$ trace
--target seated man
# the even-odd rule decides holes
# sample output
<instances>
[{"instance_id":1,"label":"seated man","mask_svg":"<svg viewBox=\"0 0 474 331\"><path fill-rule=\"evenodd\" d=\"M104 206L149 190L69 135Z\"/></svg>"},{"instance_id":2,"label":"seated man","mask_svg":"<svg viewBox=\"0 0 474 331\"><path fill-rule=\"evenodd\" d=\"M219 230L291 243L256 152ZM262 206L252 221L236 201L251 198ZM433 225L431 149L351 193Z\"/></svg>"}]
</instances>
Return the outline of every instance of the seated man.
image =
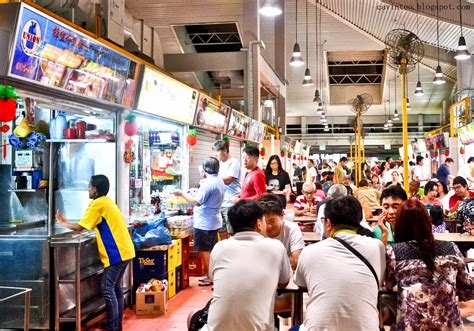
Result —
<instances>
[{"instance_id":1,"label":"seated man","mask_svg":"<svg viewBox=\"0 0 474 331\"><path fill-rule=\"evenodd\" d=\"M322 204L320 205L317 216L317 220L315 226L314 231L322 236L323 234L324 223L325 217L325 205L329 200L339 198L347 195L347 190L345 186L341 184L336 184L332 186L331 187L328 192L326 197L326 201Z\"/></svg>"},{"instance_id":2,"label":"seated man","mask_svg":"<svg viewBox=\"0 0 474 331\"><path fill-rule=\"evenodd\" d=\"M280 200L277 196L270 194L264 194L256 200L260 204L264 211L265 220L267 225L266 233L268 237L276 239L283 243L284 247L286 248L292 269L295 270L297 265L299 256L305 245L303 237L299 226L295 223L283 220L283 207L280 202Z\"/></svg>"},{"instance_id":3,"label":"seated man","mask_svg":"<svg viewBox=\"0 0 474 331\"><path fill-rule=\"evenodd\" d=\"M303 325L305 330L378 330L379 320L377 302L379 288L385 269L385 249L382 243L375 239L355 234L362 217L362 209L360 204L353 196L347 196L330 200L326 203L325 212L324 232L328 239L304 248L301 254L295 276L295 282L298 286L308 288L309 298ZM365 258L365 263L338 240L343 240Z\"/></svg>"},{"instance_id":4,"label":"seated man","mask_svg":"<svg viewBox=\"0 0 474 331\"><path fill-rule=\"evenodd\" d=\"M316 214L316 206L321 200L319 197L315 196L316 189L313 183L305 182L302 189L303 195L297 197L294 206L296 216L301 216L307 213L311 213Z\"/></svg>"},{"instance_id":5,"label":"seated man","mask_svg":"<svg viewBox=\"0 0 474 331\"><path fill-rule=\"evenodd\" d=\"M381 240L384 245L390 244L394 242L393 230L395 226L396 218L396 214L399 207L403 201L407 200L407 194L401 187L397 186L391 186L382 191L381 197L382 213L378 217L378 226L373 227L373 237Z\"/></svg>"},{"instance_id":6,"label":"seated man","mask_svg":"<svg viewBox=\"0 0 474 331\"><path fill-rule=\"evenodd\" d=\"M266 230L266 226L263 209L255 201L245 200L240 200L228 210L228 217L235 235L229 239L218 242L212 251L209 275L214 282L213 297L209 309L206 329L211 330L239 331L244 330L274 330L274 303L277 288L286 288L292 274L290 265L285 248L279 241L264 237Z\"/></svg>"},{"instance_id":7,"label":"seated man","mask_svg":"<svg viewBox=\"0 0 474 331\"><path fill-rule=\"evenodd\" d=\"M455 213L462 202L465 199L469 197L474 197L474 192L470 192L468 189L468 184L465 178L460 176L458 176L454 178L453 183L453 188L455 192L454 195L451 196L449 200L449 210L451 213Z\"/></svg>"}]
</instances>

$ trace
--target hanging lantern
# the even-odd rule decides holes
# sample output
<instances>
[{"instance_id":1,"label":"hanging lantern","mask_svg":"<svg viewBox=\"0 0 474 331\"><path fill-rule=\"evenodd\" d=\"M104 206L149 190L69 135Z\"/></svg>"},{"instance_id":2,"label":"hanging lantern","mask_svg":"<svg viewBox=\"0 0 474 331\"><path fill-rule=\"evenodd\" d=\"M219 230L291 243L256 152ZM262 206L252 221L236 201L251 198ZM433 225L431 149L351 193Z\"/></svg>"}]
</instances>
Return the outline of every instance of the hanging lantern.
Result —
<instances>
[{"instance_id":1,"label":"hanging lantern","mask_svg":"<svg viewBox=\"0 0 474 331\"><path fill-rule=\"evenodd\" d=\"M290 152L288 152L287 155L288 158L291 158L292 153Z\"/></svg>"},{"instance_id":2,"label":"hanging lantern","mask_svg":"<svg viewBox=\"0 0 474 331\"><path fill-rule=\"evenodd\" d=\"M135 160L135 156L133 151L132 149L133 141L134 140L130 139L125 143L124 162L129 164L133 162Z\"/></svg>"},{"instance_id":3,"label":"hanging lantern","mask_svg":"<svg viewBox=\"0 0 474 331\"><path fill-rule=\"evenodd\" d=\"M448 157L449 155L449 150L446 150L445 152L445 156Z\"/></svg>"},{"instance_id":4,"label":"hanging lantern","mask_svg":"<svg viewBox=\"0 0 474 331\"><path fill-rule=\"evenodd\" d=\"M192 147L196 145L197 141L197 138L196 133L197 133L195 129L192 129L188 131L186 141L187 139L188 146L192 148Z\"/></svg>"},{"instance_id":5,"label":"hanging lantern","mask_svg":"<svg viewBox=\"0 0 474 331\"><path fill-rule=\"evenodd\" d=\"M262 156L262 159L265 155L265 147L262 146L260 149L260 156Z\"/></svg>"},{"instance_id":6,"label":"hanging lantern","mask_svg":"<svg viewBox=\"0 0 474 331\"><path fill-rule=\"evenodd\" d=\"M438 151L435 151L434 153L434 157L437 158L439 155Z\"/></svg>"},{"instance_id":7,"label":"hanging lantern","mask_svg":"<svg viewBox=\"0 0 474 331\"><path fill-rule=\"evenodd\" d=\"M280 154L281 158L284 158L286 154L285 151L285 149L281 149Z\"/></svg>"},{"instance_id":8,"label":"hanging lantern","mask_svg":"<svg viewBox=\"0 0 474 331\"><path fill-rule=\"evenodd\" d=\"M412 159L415 159L415 155L413 153L412 155Z\"/></svg>"},{"instance_id":9,"label":"hanging lantern","mask_svg":"<svg viewBox=\"0 0 474 331\"><path fill-rule=\"evenodd\" d=\"M137 130L136 115L132 114L130 114L125 117L125 121L126 120L124 127L124 132L127 136L131 137L137 134Z\"/></svg>"},{"instance_id":10,"label":"hanging lantern","mask_svg":"<svg viewBox=\"0 0 474 331\"><path fill-rule=\"evenodd\" d=\"M427 153L426 152L425 158L429 158L429 154Z\"/></svg>"},{"instance_id":11,"label":"hanging lantern","mask_svg":"<svg viewBox=\"0 0 474 331\"><path fill-rule=\"evenodd\" d=\"M464 146L461 146L460 149L460 154L463 155L465 154L465 150Z\"/></svg>"},{"instance_id":12,"label":"hanging lantern","mask_svg":"<svg viewBox=\"0 0 474 331\"><path fill-rule=\"evenodd\" d=\"M15 119L16 115L16 102L17 96L13 87L11 86L6 86L0 85L0 122L9 122ZM9 130L9 126L5 124L3 127L2 126L2 131L7 128L4 126L6 125Z\"/></svg>"},{"instance_id":13,"label":"hanging lantern","mask_svg":"<svg viewBox=\"0 0 474 331\"><path fill-rule=\"evenodd\" d=\"M296 160L296 155L293 155L293 160Z\"/></svg>"},{"instance_id":14,"label":"hanging lantern","mask_svg":"<svg viewBox=\"0 0 474 331\"><path fill-rule=\"evenodd\" d=\"M230 137L226 135L223 137L223 141L224 141L226 145L228 150L230 150Z\"/></svg>"}]
</instances>

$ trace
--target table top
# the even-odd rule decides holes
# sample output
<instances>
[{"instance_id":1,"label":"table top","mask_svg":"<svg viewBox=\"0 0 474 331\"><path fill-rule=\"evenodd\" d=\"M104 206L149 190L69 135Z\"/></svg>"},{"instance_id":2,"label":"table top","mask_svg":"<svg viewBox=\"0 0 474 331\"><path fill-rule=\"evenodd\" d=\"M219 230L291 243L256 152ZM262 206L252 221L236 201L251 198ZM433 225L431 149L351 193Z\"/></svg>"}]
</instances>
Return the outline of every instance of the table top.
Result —
<instances>
[{"instance_id":1,"label":"table top","mask_svg":"<svg viewBox=\"0 0 474 331\"><path fill-rule=\"evenodd\" d=\"M366 219L366 220L368 223L372 223L377 222L378 224L378 216L374 216L371 218Z\"/></svg>"},{"instance_id":2,"label":"table top","mask_svg":"<svg viewBox=\"0 0 474 331\"><path fill-rule=\"evenodd\" d=\"M320 235L315 233L316 232L302 232L304 241L307 242L317 242L321 240L321 236Z\"/></svg>"},{"instance_id":3,"label":"table top","mask_svg":"<svg viewBox=\"0 0 474 331\"><path fill-rule=\"evenodd\" d=\"M304 215L300 216L295 216L294 219L295 222L316 222L317 218L317 216L315 215Z\"/></svg>"},{"instance_id":4,"label":"table top","mask_svg":"<svg viewBox=\"0 0 474 331\"><path fill-rule=\"evenodd\" d=\"M452 233L434 233L434 238L437 240L457 242L458 243L463 242L467 242L474 243L474 236L468 235L470 234Z\"/></svg>"}]
</instances>

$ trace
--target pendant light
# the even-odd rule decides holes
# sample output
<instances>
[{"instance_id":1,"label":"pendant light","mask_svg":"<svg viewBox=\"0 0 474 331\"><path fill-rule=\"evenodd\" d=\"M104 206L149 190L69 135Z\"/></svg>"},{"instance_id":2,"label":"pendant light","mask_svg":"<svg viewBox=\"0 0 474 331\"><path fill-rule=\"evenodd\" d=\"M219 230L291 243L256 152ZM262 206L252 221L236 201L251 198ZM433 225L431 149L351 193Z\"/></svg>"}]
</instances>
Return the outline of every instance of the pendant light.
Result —
<instances>
[{"instance_id":1,"label":"pendant light","mask_svg":"<svg viewBox=\"0 0 474 331\"><path fill-rule=\"evenodd\" d=\"M314 85L314 83L311 77L310 68L309 70L309 65L307 65L305 71L304 75L304 79L301 85L305 87ZM309 62L308 49L308 0L305 0L306 8L306 53L307 63Z\"/></svg>"},{"instance_id":2,"label":"pendant light","mask_svg":"<svg viewBox=\"0 0 474 331\"><path fill-rule=\"evenodd\" d=\"M395 110L394 109L394 114L397 114L397 119L399 116L397 108L397 74L395 71L394 83L395 95L394 99L395 98L394 106Z\"/></svg>"},{"instance_id":3,"label":"pendant light","mask_svg":"<svg viewBox=\"0 0 474 331\"><path fill-rule=\"evenodd\" d=\"M436 0L436 4L437 22L437 45L438 61L438 65L437 65L435 77L433 81L433 84L440 85L447 83L446 82L443 76L442 70L440 64L440 58L439 51L440 53L439 46L439 2L440 1Z\"/></svg>"},{"instance_id":4,"label":"pendant light","mask_svg":"<svg viewBox=\"0 0 474 331\"><path fill-rule=\"evenodd\" d=\"M326 123L324 127L324 131L327 132L329 132L329 125Z\"/></svg>"},{"instance_id":5,"label":"pendant light","mask_svg":"<svg viewBox=\"0 0 474 331\"><path fill-rule=\"evenodd\" d=\"M315 20L316 18L315 25L315 35L316 37L315 42L316 40L315 49L315 61L316 67L315 65L316 71L316 84L318 84L319 78L318 57L318 21L317 0L316 1L316 6L315 4L316 13ZM315 94L313 99L313 103L319 105L319 102L321 102L320 90L316 86ZM321 110L318 106L316 111L317 113L321 111Z\"/></svg>"},{"instance_id":6,"label":"pendant light","mask_svg":"<svg viewBox=\"0 0 474 331\"><path fill-rule=\"evenodd\" d=\"M416 86L415 90L414 95L418 96L422 96L424 94L423 92L421 83L420 78L420 68L419 70L420 63L417 63L418 80ZM419 9L418 0L416 4L417 8L416 12L417 18L416 23L417 31L417 35L419 35L419 16L418 7Z\"/></svg>"},{"instance_id":7,"label":"pendant light","mask_svg":"<svg viewBox=\"0 0 474 331\"><path fill-rule=\"evenodd\" d=\"M384 103L384 118L385 120L383 129L386 130L390 129L389 128L386 116L386 106Z\"/></svg>"},{"instance_id":8,"label":"pendant light","mask_svg":"<svg viewBox=\"0 0 474 331\"><path fill-rule=\"evenodd\" d=\"M291 59L289 64L296 67L304 65L304 61L301 55L301 52L300 47L298 43L298 0L295 0L296 15L295 16L295 30L296 38Z\"/></svg>"},{"instance_id":9,"label":"pendant light","mask_svg":"<svg viewBox=\"0 0 474 331\"><path fill-rule=\"evenodd\" d=\"M396 121L400 120L399 114L395 103L395 106L393 120ZM388 99L389 105L389 111L390 113L391 106L390 93L391 95L390 91L390 87L389 90L389 101ZM396 86L396 82L395 80L395 84Z\"/></svg>"},{"instance_id":10,"label":"pendant light","mask_svg":"<svg viewBox=\"0 0 474 331\"><path fill-rule=\"evenodd\" d=\"M470 59L471 55L467 49L467 47L465 39L463 35L462 28L462 9L461 0L459 2L460 23L461 36L460 36L456 53L457 54L453 57L457 60L465 60Z\"/></svg>"},{"instance_id":11,"label":"pendant light","mask_svg":"<svg viewBox=\"0 0 474 331\"><path fill-rule=\"evenodd\" d=\"M282 14L282 10L278 2L278 0L264 0L262 5L259 10L259 13L264 16L273 17Z\"/></svg>"},{"instance_id":12,"label":"pendant light","mask_svg":"<svg viewBox=\"0 0 474 331\"><path fill-rule=\"evenodd\" d=\"M393 123L391 118L390 105L389 106L388 114L388 118L386 122L386 123L389 128L392 127L393 127ZM386 109L386 104L384 104L384 108Z\"/></svg>"}]
</instances>

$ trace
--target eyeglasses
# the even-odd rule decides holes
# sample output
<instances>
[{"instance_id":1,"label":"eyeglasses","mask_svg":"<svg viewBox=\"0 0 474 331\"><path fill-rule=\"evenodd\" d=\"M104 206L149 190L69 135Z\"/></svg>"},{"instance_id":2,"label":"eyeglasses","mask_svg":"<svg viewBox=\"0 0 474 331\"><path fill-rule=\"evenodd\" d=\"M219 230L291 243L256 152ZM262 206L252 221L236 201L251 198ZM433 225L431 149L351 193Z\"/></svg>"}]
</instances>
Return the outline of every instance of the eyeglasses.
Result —
<instances>
[{"instance_id":1,"label":"eyeglasses","mask_svg":"<svg viewBox=\"0 0 474 331\"><path fill-rule=\"evenodd\" d=\"M259 201L258 203L264 206L273 207L280 206L280 203L275 201Z\"/></svg>"},{"instance_id":2,"label":"eyeglasses","mask_svg":"<svg viewBox=\"0 0 474 331\"><path fill-rule=\"evenodd\" d=\"M463 188L463 186L459 184L455 185L453 187L454 190L459 190Z\"/></svg>"},{"instance_id":3,"label":"eyeglasses","mask_svg":"<svg viewBox=\"0 0 474 331\"><path fill-rule=\"evenodd\" d=\"M312 194L315 192L313 191L303 191L303 194Z\"/></svg>"}]
</instances>

